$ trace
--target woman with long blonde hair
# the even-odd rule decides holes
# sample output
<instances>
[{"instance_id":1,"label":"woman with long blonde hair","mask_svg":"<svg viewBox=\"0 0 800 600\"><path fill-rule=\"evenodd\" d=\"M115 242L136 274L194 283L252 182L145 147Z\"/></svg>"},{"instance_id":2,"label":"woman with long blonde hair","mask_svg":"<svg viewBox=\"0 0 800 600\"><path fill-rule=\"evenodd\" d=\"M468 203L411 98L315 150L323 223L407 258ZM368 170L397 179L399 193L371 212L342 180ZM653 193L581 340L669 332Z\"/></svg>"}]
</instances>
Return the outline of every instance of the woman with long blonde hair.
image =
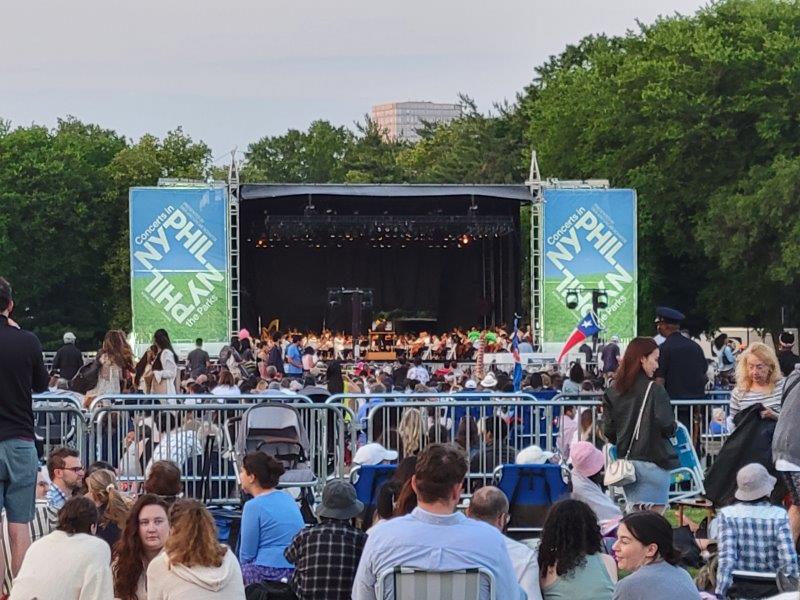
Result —
<instances>
[{"instance_id":1,"label":"woman with long blonde hair","mask_svg":"<svg viewBox=\"0 0 800 600\"><path fill-rule=\"evenodd\" d=\"M781 404L784 382L776 354L769 346L760 342L753 342L740 354L736 367L736 385L731 394L730 403L730 416L734 417L740 412L756 404L761 404L765 408L761 412L762 418L777 419Z\"/></svg>"},{"instance_id":2,"label":"woman with long blonde hair","mask_svg":"<svg viewBox=\"0 0 800 600\"><path fill-rule=\"evenodd\" d=\"M397 430L402 443L403 457L415 456L422 448L424 432L423 427L423 417L419 408L404 408Z\"/></svg>"},{"instance_id":3,"label":"woman with long blonde hair","mask_svg":"<svg viewBox=\"0 0 800 600\"><path fill-rule=\"evenodd\" d=\"M244 583L240 566L230 548L218 542L216 529L210 512L197 500L182 500L175 503L170 512L170 535L164 547L164 551L152 560L147 569L147 598L192 598L196 600L240 600L245 597Z\"/></svg>"},{"instance_id":4,"label":"woman with long blonde hair","mask_svg":"<svg viewBox=\"0 0 800 600\"><path fill-rule=\"evenodd\" d=\"M130 502L119 492L116 475L112 471L105 469L93 471L86 479L87 495L94 503L98 511L98 522L96 535L106 541L111 548L120 537L130 511Z\"/></svg>"}]
</instances>

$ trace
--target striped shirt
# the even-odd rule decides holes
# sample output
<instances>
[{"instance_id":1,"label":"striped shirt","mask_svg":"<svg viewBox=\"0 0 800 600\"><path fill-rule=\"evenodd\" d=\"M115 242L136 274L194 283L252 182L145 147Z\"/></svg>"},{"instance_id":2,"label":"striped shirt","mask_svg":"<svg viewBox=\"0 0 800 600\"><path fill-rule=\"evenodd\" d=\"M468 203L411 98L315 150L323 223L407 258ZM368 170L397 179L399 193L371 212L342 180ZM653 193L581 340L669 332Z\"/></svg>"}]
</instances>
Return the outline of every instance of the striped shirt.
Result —
<instances>
[{"instance_id":1,"label":"striped shirt","mask_svg":"<svg viewBox=\"0 0 800 600\"><path fill-rule=\"evenodd\" d=\"M772 392L768 392L744 391L738 388L734 389L731 394L730 401L730 414L731 418L735 417L738 412L745 410L754 405L760 403L766 408L769 408L776 412L780 412L781 402L784 386L785 378L781 378L776 382Z\"/></svg>"}]
</instances>

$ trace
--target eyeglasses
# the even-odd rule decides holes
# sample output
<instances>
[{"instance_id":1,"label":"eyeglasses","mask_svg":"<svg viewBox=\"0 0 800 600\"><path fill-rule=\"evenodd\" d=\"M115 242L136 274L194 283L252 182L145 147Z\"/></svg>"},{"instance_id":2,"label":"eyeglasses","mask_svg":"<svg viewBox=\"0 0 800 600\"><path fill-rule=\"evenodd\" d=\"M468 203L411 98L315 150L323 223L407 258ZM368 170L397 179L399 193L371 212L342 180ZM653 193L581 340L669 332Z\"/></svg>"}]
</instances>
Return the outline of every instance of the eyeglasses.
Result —
<instances>
[{"instance_id":1,"label":"eyeglasses","mask_svg":"<svg viewBox=\"0 0 800 600\"><path fill-rule=\"evenodd\" d=\"M757 364L748 364L747 366L748 370L753 370L760 371L768 369L769 367L768 365L761 363Z\"/></svg>"},{"instance_id":2,"label":"eyeglasses","mask_svg":"<svg viewBox=\"0 0 800 600\"><path fill-rule=\"evenodd\" d=\"M84 472L84 467L80 466L78 467L65 467L61 470L67 470L76 473Z\"/></svg>"}]
</instances>

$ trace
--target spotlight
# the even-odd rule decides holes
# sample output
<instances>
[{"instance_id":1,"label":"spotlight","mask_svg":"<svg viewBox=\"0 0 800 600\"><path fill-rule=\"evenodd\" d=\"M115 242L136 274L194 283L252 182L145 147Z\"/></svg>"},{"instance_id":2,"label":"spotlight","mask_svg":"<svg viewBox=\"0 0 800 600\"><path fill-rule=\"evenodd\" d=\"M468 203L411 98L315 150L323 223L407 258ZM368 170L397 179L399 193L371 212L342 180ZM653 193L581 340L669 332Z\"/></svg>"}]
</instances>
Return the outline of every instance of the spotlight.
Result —
<instances>
[{"instance_id":1,"label":"spotlight","mask_svg":"<svg viewBox=\"0 0 800 600\"><path fill-rule=\"evenodd\" d=\"M465 233L466 234L461 235L459 239L459 241L462 245L466 245L470 243L471 239L469 235Z\"/></svg>"},{"instance_id":2,"label":"spotlight","mask_svg":"<svg viewBox=\"0 0 800 600\"><path fill-rule=\"evenodd\" d=\"M577 292L573 291L569 291L566 295L565 300L566 307L571 310L577 308L579 303L578 296Z\"/></svg>"},{"instance_id":3,"label":"spotlight","mask_svg":"<svg viewBox=\"0 0 800 600\"><path fill-rule=\"evenodd\" d=\"M597 309L603 309L607 308L608 304L608 298L607 293L601 290L593 290L592 294L593 300L593 306Z\"/></svg>"}]
</instances>

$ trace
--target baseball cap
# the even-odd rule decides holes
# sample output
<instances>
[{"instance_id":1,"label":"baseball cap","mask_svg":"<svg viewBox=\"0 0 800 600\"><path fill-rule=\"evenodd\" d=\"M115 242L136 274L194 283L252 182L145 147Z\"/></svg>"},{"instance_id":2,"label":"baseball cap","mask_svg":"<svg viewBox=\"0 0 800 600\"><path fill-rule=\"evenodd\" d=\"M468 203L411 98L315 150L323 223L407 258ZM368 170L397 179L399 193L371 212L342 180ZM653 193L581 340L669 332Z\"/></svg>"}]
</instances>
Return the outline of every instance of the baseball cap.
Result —
<instances>
[{"instance_id":1,"label":"baseball cap","mask_svg":"<svg viewBox=\"0 0 800 600\"><path fill-rule=\"evenodd\" d=\"M393 450L388 450L378 443L369 443L358 449L353 459L353 463L361 465L376 465L386 461L393 461L398 459L398 452Z\"/></svg>"}]
</instances>

